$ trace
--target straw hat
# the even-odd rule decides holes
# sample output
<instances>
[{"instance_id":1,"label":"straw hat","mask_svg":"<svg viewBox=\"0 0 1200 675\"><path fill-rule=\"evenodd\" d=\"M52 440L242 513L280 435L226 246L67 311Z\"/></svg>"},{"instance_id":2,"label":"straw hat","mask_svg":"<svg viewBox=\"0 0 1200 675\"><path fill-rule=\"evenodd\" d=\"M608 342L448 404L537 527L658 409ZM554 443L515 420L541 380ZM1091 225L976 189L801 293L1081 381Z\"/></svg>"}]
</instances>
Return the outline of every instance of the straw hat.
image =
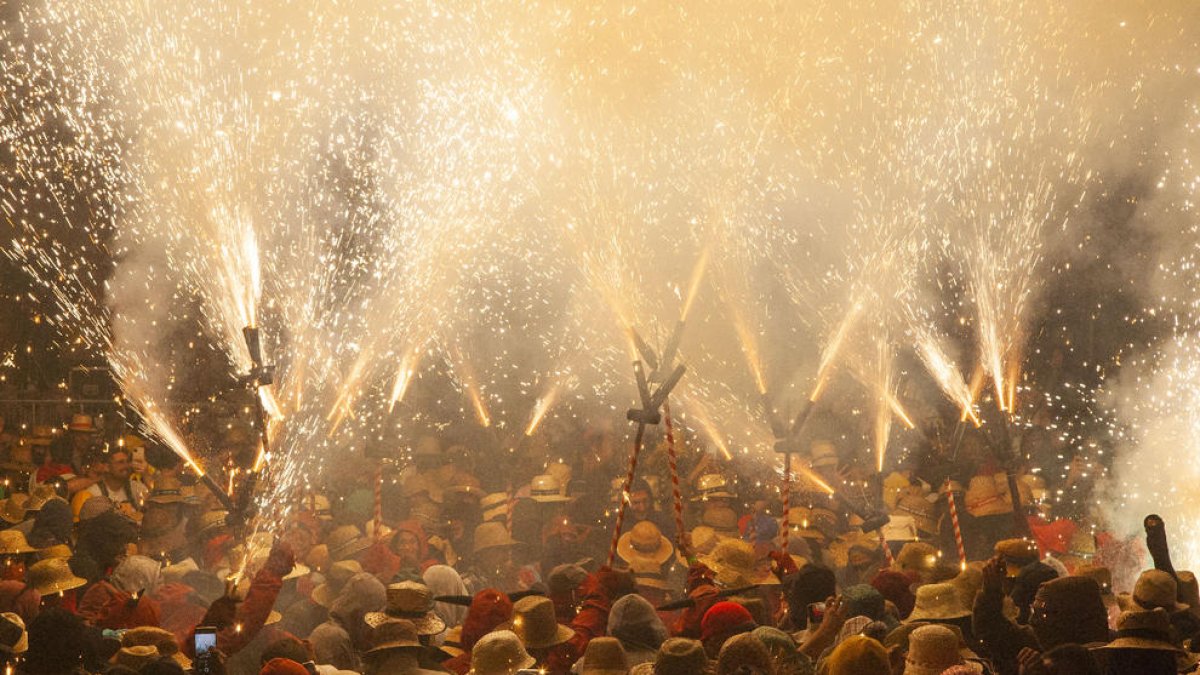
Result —
<instances>
[{"instance_id":1,"label":"straw hat","mask_svg":"<svg viewBox=\"0 0 1200 675\"><path fill-rule=\"evenodd\" d=\"M167 504L185 501L187 497L184 492L184 488L176 476L169 474L165 474L158 477L153 488L145 500L150 503Z\"/></svg>"},{"instance_id":2,"label":"straw hat","mask_svg":"<svg viewBox=\"0 0 1200 675\"><path fill-rule=\"evenodd\" d=\"M1075 569L1075 576L1087 577L1093 579L1100 587L1102 594L1109 595L1113 594L1112 583L1112 573L1110 569L1104 566L1090 565L1082 565Z\"/></svg>"},{"instance_id":3,"label":"straw hat","mask_svg":"<svg viewBox=\"0 0 1200 675\"><path fill-rule=\"evenodd\" d=\"M335 562L326 574L326 580L312 591L311 598L315 603L328 609L348 581L353 577L363 571L361 564L357 561L351 560Z\"/></svg>"},{"instance_id":4,"label":"straw hat","mask_svg":"<svg viewBox=\"0 0 1200 675\"><path fill-rule=\"evenodd\" d=\"M908 492L912 485L910 479L906 476L898 472L893 471L882 481L882 488L884 503L889 510L894 509L900 497Z\"/></svg>"},{"instance_id":5,"label":"straw hat","mask_svg":"<svg viewBox=\"0 0 1200 675\"><path fill-rule=\"evenodd\" d=\"M573 477L573 471L570 465L560 462L556 462L548 465L545 470L545 474L552 476L560 487L560 491L565 494L570 483Z\"/></svg>"},{"instance_id":6,"label":"straw hat","mask_svg":"<svg viewBox=\"0 0 1200 675\"><path fill-rule=\"evenodd\" d=\"M26 512L26 516L29 517L29 512L39 511L46 503L53 499L61 499L52 483L43 483L35 486L31 491L30 496L25 505Z\"/></svg>"},{"instance_id":7,"label":"straw hat","mask_svg":"<svg viewBox=\"0 0 1200 675\"><path fill-rule=\"evenodd\" d=\"M971 479L965 495L965 501L968 512L972 515L978 517L1012 512L1011 504L1007 496L1007 491L1001 489L995 475L978 475ZM1007 480L1004 474L998 474L1004 482L1003 485L1007 486Z\"/></svg>"},{"instance_id":8,"label":"straw hat","mask_svg":"<svg viewBox=\"0 0 1200 675\"><path fill-rule=\"evenodd\" d=\"M477 641L471 652L471 668L468 675L513 675L519 670L532 667L537 661L527 652L518 635L509 630L497 630L485 635Z\"/></svg>"},{"instance_id":9,"label":"straw hat","mask_svg":"<svg viewBox=\"0 0 1200 675\"><path fill-rule=\"evenodd\" d=\"M51 439L59 433L59 429L48 425L38 425L33 427L33 445L48 445Z\"/></svg>"},{"instance_id":10,"label":"straw hat","mask_svg":"<svg viewBox=\"0 0 1200 675\"><path fill-rule=\"evenodd\" d=\"M388 585L386 589L387 603L384 612L372 612L365 615L364 620L368 625L374 627L390 619L404 619L411 622L419 634L424 636L440 634L446 628L446 624L434 611L434 601L430 589L423 583L405 581Z\"/></svg>"},{"instance_id":11,"label":"straw hat","mask_svg":"<svg viewBox=\"0 0 1200 675\"><path fill-rule=\"evenodd\" d=\"M885 540L890 542L895 541L901 541L905 542L916 541L921 538L915 520L912 516L898 513L890 516L888 523L881 528L881 532Z\"/></svg>"},{"instance_id":12,"label":"straw hat","mask_svg":"<svg viewBox=\"0 0 1200 675\"><path fill-rule=\"evenodd\" d=\"M708 671L709 661L701 643L696 640L685 638L670 638L662 643L655 658L652 672L658 675L699 675Z\"/></svg>"},{"instance_id":13,"label":"straw hat","mask_svg":"<svg viewBox=\"0 0 1200 675\"><path fill-rule=\"evenodd\" d=\"M355 525L344 525L336 528L331 532L326 541L331 559L335 561L344 560L370 547L372 543Z\"/></svg>"},{"instance_id":14,"label":"straw hat","mask_svg":"<svg viewBox=\"0 0 1200 675\"><path fill-rule=\"evenodd\" d=\"M483 497L480 501L480 507L482 511L482 517L484 522L504 519L507 515L510 498L509 494L505 492L499 492L497 493L491 493Z\"/></svg>"},{"instance_id":15,"label":"straw hat","mask_svg":"<svg viewBox=\"0 0 1200 675\"><path fill-rule=\"evenodd\" d=\"M90 433L98 433L99 429L95 425L93 419L90 415L82 414L75 414L72 418L68 426L68 430L73 432Z\"/></svg>"},{"instance_id":16,"label":"straw hat","mask_svg":"<svg viewBox=\"0 0 1200 675\"><path fill-rule=\"evenodd\" d=\"M963 618L971 615L972 611L962 603L962 596L958 588L952 583L923 584L916 589L915 607L905 622L926 621L939 621Z\"/></svg>"},{"instance_id":17,"label":"straw hat","mask_svg":"<svg viewBox=\"0 0 1200 675\"><path fill-rule=\"evenodd\" d=\"M640 563L650 563L656 566L660 566L670 559L675 552L672 544L660 531L656 524L650 521L640 521L618 539L617 554L626 562L632 564L636 561Z\"/></svg>"},{"instance_id":18,"label":"straw hat","mask_svg":"<svg viewBox=\"0 0 1200 675\"><path fill-rule=\"evenodd\" d=\"M960 637L949 627L934 624L918 627L909 635L909 649L905 662L904 675L939 675L948 669L957 666L965 666L973 672L983 673L980 663L966 661L960 651Z\"/></svg>"},{"instance_id":19,"label":"straw hat","mask_svg":"<svg viewBox=\"0 0 1200 675\"><path fill-rule=\"evenodd\" d=\"M927 573L935 567L939 558L937 549L930 544L923 542L911 542L904 545L895 557L895 567L901 571L923 574Z\"/></svg>"},{"instance_id":20,"label":"straw hat","mask_svg":"<svg viewBox=\"0 0 1200 675\"><path fill-rule=\"evenodd\" d=\"M66 559L58 558L50 558L36 562L27 569L28 583L43 596L66 591L86 585L87 581L74 575L70 568Z\"/></svg>"},{"instance_id":21,"label":"straw hat","mask_svg":"<svg viewBox=\"0 0 1200 675\"><path fill-rule=\"evenodd\" d=\"M20 530L12 529L0 530L0 555L16 555L34 552L37 550L29 545L24 535Z\"/></svg>"},{"instance_id":22,"label":"straw hat","mask_svg":"<svg viewBox=\"0 0 1200 675\"><path fill-rule=\"evenodd\" d=\"M797 506L789 508L788 517L788 522L794 534L800 537L814 539L823 542L836 536L838 529L838 517L832 510L820 507L813 507Z\"/></svg>"},{"instance_id":23,"label":"straw hat","mask_svg":"<svg viewBox=\"0 0 1200 675\"><path fill-rule=\"evenodd\" d=\"M1006 563L1006 572L1009 577L1016 577L1021 569L1027 565L1038 561L1040 556L1036 543L1028 539L1012 538L999 541L994 545L994 555L1003 558Z\"/></svg>"},{"instance_id":24,"label":"straw hat","mask_svg":"<svg viewBox=\"0 0 1200 675\"><path fill-rule=\"evenodd\" d=\"M1184 654L1183 650L1175 646L1171 641L1171 626L1169 614L1162 607L1151 610L1140 610L1123 612L1118 620L1117 627L1117 638L1099 648L1102 649L1140 649L1166 651Z\"/></svg>"},{"instance_id":25,"label":"straw hat","mask_svg":"<svg viewBox=\"0 0 1200 675\"><path fill-rule=\"evenodd\" d=\"M156 626L141 626L125 630L121 635L120 639L122 647L151 646L156 648L160 656L170 657L186 670L191 667L191 660L179 651L179 647L174 635L169 631Z\"/></svg>"},{"instance_id":26,"label":"straw hat","mask_svg":"<svg viewBox=\"0 0 1200 675\"><path fill-rule=\"evenodd\" d=\"M1172 611L1179 611L1188 609L1188 605L1177 602L1177 596L1178 588L1176 580L1168 573L1161 570L1153 569L1142 572L1136 581L1132 595L1135 604L1142 609L1162 608Z\"/></svg>"},{"instance_id":27,"label":"straw hat","mask_svg":"<svg viewBox=\"0 0 1200 675\"><path fill-rule=\"evenodd\" d=\"M418 631L413 622L406 619L389 617L371 626L370 639L371 648L367 650L368 654L400 649L420 651L422 646L419 640Z\"/></svg>"},{"instance_id":28,"label":"straw hat","mask_svg":"<svg viewBox=\"0 0 1200 675\"><path fill-rule=\"evenodd\" d=\"M716 532L713 528L706 525L701 525L694 528L690 531L690 542L692 550L699 555L706 555L710 553L721 540L725 539L725 536Z\"/></svg>"},{"instance_id":29,"label":"straw hat","mask_svg":"<svg viewBox=\"0 0 1200 675\"><path fill-rule=\"evenodd\" d=\"M126 667L131 669L137 671L149 664L159 660L160 654L156 646L150 645L136 645L134 646L122 647L113 658L113 662L117 665Z\"/></svg>"},{"instance_id":30,"label":"straw hat","mask_svg":"<svg viewBox=\"0 0 1200 675\"><path fill-rule=\"evenodd\" d=\"M6 499L0 503L0 518L7 522L16 524L25 520L26 510L26 505L30 498L28 494L20 493L13 493Z\"/></svg>"},{"instance_id":31,"label":"straw hat","mask_svg":"<svg viewBox=\"0 0 1200 675\"><path fill-rule=\"evenodd\" d=\"M911 494L900 497L895 510L900 514L911 518L919 531L933 535L938 533L938 522L935 505L927 499L918 495Z\"/></svg>"},{"instance_id":32,"label":"straw hat","mask_svg":"<svg viewBox=\"0 0 1200 675\"><path fill-rule=\"evenodd\" d=\"M530 497L535 501L541 503L558 503L570 501L570 498L564 495L560 487L559 483L554 476L547 474L534 476L530 484Z\"/></svg>"},{"instance_id":33,"label":"straw hat","mask_svg":"<svg viewBox=\"0 0 1200 675\"><path fill-rule=\"evenodd\" d=\"M56 544L41 550L38 554L39 559L55 558L68 559L72 557L73 553L69 545L65 544Z\"/></svg>"},{"instance_id":34,"label":"straw hat","mask_svg":"<svg viewBox=\"0 0 1200 675\"><path fill-rule=\"evenodd\" d=\"M766 568L759 565L753 546L747 542L735 539L729 539L718 544L711 554L701 559L704 564L714 571L716 583L727 588L739 588L752 585L770 585L779 583L778 579Z\"/></svg>"},{"instance_id":35,"label":"straw hat","mask_svg":"<svg viewBox=\"0 0 1200 675\"><path fill-rule=\"evenodd\" d=\"M630 571L633 573L635 585L662 590L668 590L670 587L662 571L662 567L649 560L639 560L630 563Z\"/></svg>"},{"instance_id":36,"label":"straw hat","mask_svg":"<svg viewBox=\"0 0 1200 675\"><path fill-rule=\"evenodd\" d=\"M540 649L552 647L566 642L574 637L575 631L568 627L557 622L553 602L544 596L527 596L514 603L513 610L512 629L528 649Z\"/></svg>"},{"instance_id":37,"label":"straw hat","mask_svg":"<svg viewBox=\"0 0 1200 675\"><path fill-rule=\"evenodd\" d=\"M499 547L510 547L520 545L520 542L514 541L502 522L484 522L477 526L474 531L473 552L477 554L484 550Z\"/></svg>"},{"instance_id":38,"label":"straw hat","mask_svg":"<svg viewBox=\"0 0 1200 675\"><path fill-rule=\"evenodd\" d=\"M628 659L620 641L616 638L610 637L597 637L588 642L583 658L579 673L597 675L625 675L629 669Z\"/></svg>"},{"instance_id":39,"label":"straw hat","mask_svg":"<svg viewBox=\"0 0 1200 675\"><path fill-rule=\"evenodd\" d=\"M739 536L737 513L731 508L727 506L711 506L703 511L701 520L702 524L711 528L717 533L721 535L733 537Z\"/></svg>"},{"instance_id":40,"label":"straw hat","mask_svg":"<svg viewBox=\"0 0 1200 675\"><path fill-rule=\"evenodd\" d=\"M727 479L723 475L715 474L705 474L700 477L697 482L697 494L690 499L695 502L718 498L726 498L731 499L736 497L729 491Z\"/></svg>"}]
</instances>

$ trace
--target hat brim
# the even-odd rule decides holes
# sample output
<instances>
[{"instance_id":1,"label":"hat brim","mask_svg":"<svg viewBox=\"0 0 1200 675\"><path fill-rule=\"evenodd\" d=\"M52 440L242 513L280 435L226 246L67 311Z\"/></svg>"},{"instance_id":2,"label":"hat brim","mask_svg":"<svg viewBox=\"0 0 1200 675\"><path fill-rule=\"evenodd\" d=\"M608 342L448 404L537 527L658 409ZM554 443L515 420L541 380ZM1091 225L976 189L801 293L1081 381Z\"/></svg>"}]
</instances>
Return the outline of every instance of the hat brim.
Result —
<instances>
[{"instance_id":1,"label":"hat brim","mask_svg":"<svg viewBox=\"0 0 1200 675\"><path fill-rule=\"evenodd\" d=\"M559 494L554 495L545 495L531 496L530 499L539 503L561 503L571 501L571 497Z\"/></svg>"},{"instance_id":2,"label":"hat brim","mask_svg":"<svg viewBox=\"0 0 1200 675\"><path fill-rule=\"evenodd\" d=\"M34 588L43 597L79 588L87 584L87 580L74 576L69 579L62 582L56 582L40 587L35 586Z\"/></svg>"},{"instance_id":3,"label":"hat brim","mask_svg":"<svg viewBox=\"0 0 1200 675\"><path fill-rule=\"evenodd\" d=\"M390 613L386 612L372 612L365 615L363 620L369 626L373 628L389 620L396 619L404 619L413 623L416 629L417 634L421 636L430 636L439 634L447 628L446 623L432 611L420 617L404 616Z\"/></svg>"},{"instance_id":4,"label":"hat brim","mask_svg":"<svg viewBox=\"0 0 1200 675\"><path fill-rule=\"evenodd\" d=\"M501 669L490 669L486 672L491 673L495 670L503 670L507 672L513 672L516 670L523 670L533 667L536 663L536 659L529 655L527 658L518 664L514 664ZM482 673L474 668L473 668L468 671L467 675L483 675Z\"/></svg>"},{"instance_id":5,"label":"hat brim","mask_svg":"<svg viewBox=\"0 0 1200 675\"><path fill-rule=\"evenodd\" d=\"M961 619L972 616L971 610L962 610L943 612L931 611L929 610L923 611L919 608L915 608L909 616L902 623L907 624L922 621L944 621Z\"/></svg>"},{"instance_id":6,"label":"hat brim","mask_svg":"<svg viewBox=\"0 0 1200 675\"><path fill-rule=\"evenodd\" d=\"M1160 641L1147 638L1131 637L1118 637L1118 638L1104 645L1096 647L1098 649L1134 649L1158 651L1166 651L1181 654L1185 654L1184 650L1176 647L1168 642Z\"/></svg>"},{"instance_id":7,"label":"hat brim","mask_svg":"<svg viewBox=\"0 0 1200 675\"><path fill-rule=\"evenodd\" d=\"M719 490L694 496L689 500L692 502L699 502L706 501L710 499L721 498L732 499L736 499L736 495L723 490Z\"/></svg>"},{"instance_id":8,"label":"hat brim","mask_svg":"<svg viewBox=\"0 0 1200 675\"><path fill-rule=\"evenodd\" d=\"M331 606L333 602L337 597L338 591L332 587L329 583L322 583L313 589L310 599L318 605L327 609Z\"/></svg>"},{"instance_id":9,"label":"hat brim","mask_svg":"<svg viewBox=\"0 0 1200 675\"><path fill-rule=\"evenodd\" d=\"M660 534L658 545L655 550L648 552L639 551L632 543L632 532L627 532L618 539L617 553L625 562L642 561L651 562L660 566L670 559L675 551L673 546L667 538Z\"/></svg>"},{"instance_id":10,"label":"hat brim","mask_svg":"<svg viewBox=\"0 0 1200 675\"><path fill-rule=\"evenodd\" d=\"M576 633L573 629L561 624L556 624L556 630L553 641L541 643L525 643L526 649L542 649L552 647L566 643L575 637Z\"/></svg>"}]
</instances>

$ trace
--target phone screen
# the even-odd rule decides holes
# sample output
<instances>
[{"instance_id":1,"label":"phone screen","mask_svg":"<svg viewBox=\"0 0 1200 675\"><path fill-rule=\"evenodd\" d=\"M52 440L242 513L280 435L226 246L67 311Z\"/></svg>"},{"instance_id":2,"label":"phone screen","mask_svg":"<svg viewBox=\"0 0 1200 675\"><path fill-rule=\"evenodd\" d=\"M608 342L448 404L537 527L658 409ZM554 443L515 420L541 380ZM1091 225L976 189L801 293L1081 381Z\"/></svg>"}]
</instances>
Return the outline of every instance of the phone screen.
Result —
<instances>
[{"instance_id":1,"label":"phone screen","mask_svg":"<svg viewBox=\"0 0 1200 675\"><path fill-rule=\"evenodd\" d=\"M196 627L194 635L194 653L198 656L207 652L215 648L216 644L216 627Z\"/></svg>"}]
</instances>

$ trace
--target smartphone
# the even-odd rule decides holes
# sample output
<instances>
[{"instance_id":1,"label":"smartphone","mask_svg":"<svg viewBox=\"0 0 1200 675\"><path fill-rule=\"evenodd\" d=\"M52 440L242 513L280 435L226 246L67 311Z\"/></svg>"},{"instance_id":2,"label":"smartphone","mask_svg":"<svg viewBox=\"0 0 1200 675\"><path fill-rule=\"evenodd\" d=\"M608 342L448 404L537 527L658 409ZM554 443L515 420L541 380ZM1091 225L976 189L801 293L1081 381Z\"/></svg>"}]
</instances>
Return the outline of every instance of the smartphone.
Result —
<instances>
[{"instance_id":1,"label":"smartphone","mask_svg":"<svg viewBox=\"0 0 1200 675\"><path fill-rule=\"evenodd\" d=\"M821 624L823 621L826 610L826 604L823 602L819 602L815 603L810 603L807 608L808 624L815 626Z\"/></svg>"},{"instance_id":2,"label":"smartphone","mask_svg":"<svg viewBox=\"0 0 1200 675\"><path fill-rule=\"evenodd\" d=\"M216 647L216 628L212 626L197 626L194 632L194 652L196 656L200 656L208 652Z\"/></svg>"}]
</instances>

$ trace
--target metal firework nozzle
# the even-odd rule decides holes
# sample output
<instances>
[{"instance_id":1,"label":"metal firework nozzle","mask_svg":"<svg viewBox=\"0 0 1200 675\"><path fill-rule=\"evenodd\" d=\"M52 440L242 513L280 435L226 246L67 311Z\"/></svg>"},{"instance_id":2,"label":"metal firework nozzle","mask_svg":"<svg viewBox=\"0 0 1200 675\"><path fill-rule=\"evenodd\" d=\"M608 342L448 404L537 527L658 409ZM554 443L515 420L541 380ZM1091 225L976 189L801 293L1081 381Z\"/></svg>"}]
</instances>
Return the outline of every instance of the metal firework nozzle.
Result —
<instances>
[{"instance_id":1,"label":"metal firework nozzle","mask_svg":"<svg viewBox=\"0 0 1200 675\"><path fill-rule=\"evenodd\" d=\"M214 495L221 503L224 508L230 512L234 512L234 503L228 494L206 473L198 475L198 478Z\"/></svg>"},{"instance_id":2,"label":"metal firework nozzle","mask_svg":"<svg viewBox=\"0 0 1200 675\"><path fill-rule=\"evenodd\" d=\"M657 371L659 364L656 354L645 341L636 329L630 328L635 347L642 359L649 367L653 371Z\"/></svg>"},{"instance_id":3,"label":"metal firework nozzle","mask_svg":"<svg viewBox=\"0 0 1200 675\"><path fill-rule=\"evenodd\" d=\"M685 321L681 319L676 324L664 348L660 362L660 367L664 369L669 368L674 361L680 344L685 325ZM654 368L651 376L651 380L658 380L661 373L658 368Z\"/></svg>"},{"instance_id":4,"label":"metal firework nozzle","mask_svg":"<svg viewBox=\"0 0 1200 675\"><path fill-rule=\"evenodd\" d=\"M260 332L258 328L253 326L245 326L242 331L251 359L253 366L250 372L244 380L250 387L268 386L273 384L275 366L271 365L265 365L263 361Z\"/></svg>"},{"instance_id":5,"label":"metal firework nozzle","mask_svg":"<svg viewBox=\"0 0 1200 675\"><path fill-rule=\"evenodd\" d=\"M634 363L642 407L628 410L626 415L627 419L641 424L656 425L661 421L662 416L659 410L665 402L670 392L678 383L686 371L686 367L682 364L676 367L669 377L664 381L651 393L641 361Z\"/></svg>"},{"instance_id":6,"label":"metal firework nozzle","mask_svg":"<svg viewBox=\"0 0 1200 675\"><path fill-rule=\"evenodd\" d=\"M247 326L243 328L243 335L246 343L253 363L257 366L262 366L261 338L259 328L252 326Z\"/></svg>"}]
</instances>

